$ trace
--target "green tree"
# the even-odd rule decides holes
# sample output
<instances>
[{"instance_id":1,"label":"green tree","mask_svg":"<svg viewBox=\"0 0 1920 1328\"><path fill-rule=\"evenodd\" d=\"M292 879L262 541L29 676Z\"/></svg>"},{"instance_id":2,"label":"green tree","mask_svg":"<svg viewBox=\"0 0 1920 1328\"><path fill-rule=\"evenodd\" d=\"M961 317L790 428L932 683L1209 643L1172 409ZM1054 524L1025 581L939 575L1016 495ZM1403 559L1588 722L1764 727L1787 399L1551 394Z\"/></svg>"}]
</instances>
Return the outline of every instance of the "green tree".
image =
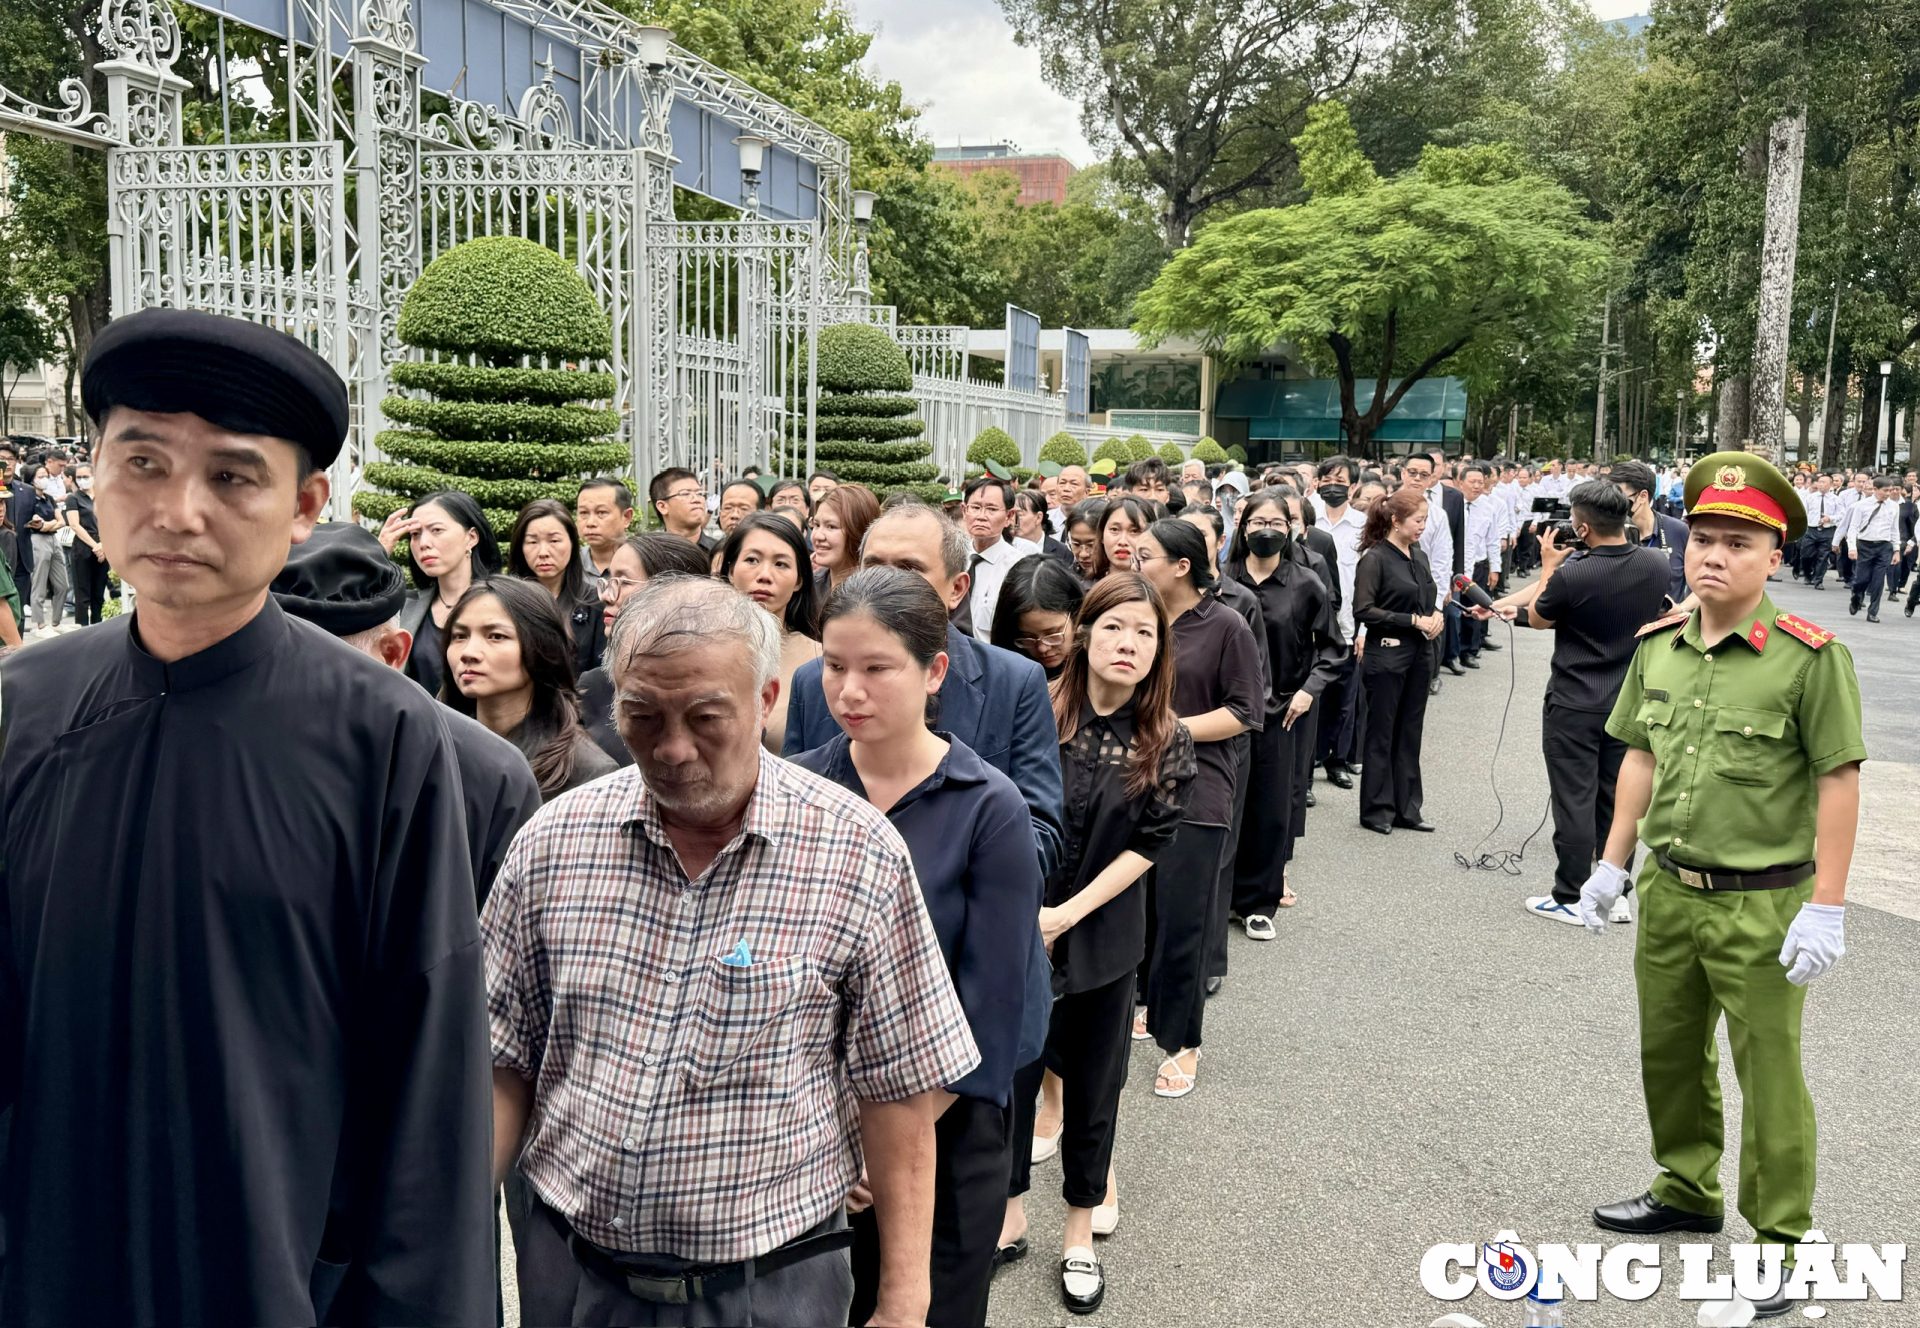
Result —
<instances>
[{"instance_id":1,"label":"green tree","mask_svg":"<svg viewBox=\"0 0 1920 1328\"><path fill-rule=\"evenodd\" d=\"M0 290L0 434L10 416L13 395L17 389L20 375L30 372L42 363L51 360L59 347L46 320L36 308L16 294L9 299L7 292Z\"/></svg>"},{"instance_id":2,"label":"green tree","mask_svg":"<svg viewBox=\"0 0 1920 1328\"><path fill-rule=\"evenodd\" d=\"M972 466L983 469L988 461L996 461L1010 469L1021 465L1021 454L1018 442L1010 435L998 427L990 426L979 433L969 446L966 455L966 461Z\"/></svg>"},{"instance_id":3,"label":"green tree","mask_svg":"<svg viewBox=\"0 0 1920 1328\"><path fill-rule=\"evenodd\" d=\"M1284 183L1294 164L1293 137L1308 106L1346 85L1359 66L1376 10L1354 0L1000 0L1018 41L1037 48L1048 83L1083 106L1082 122L1089 140L1123 158L1164 199L1163 229L1168 250L1183 248L1195 223L1210 210Z\"/></svg>"},{"instance_id":4,"label":"green tree","mask_svg":"<svg viewBox=\"0 0 1920 1328\"><path fill-rule=\"evenodd\" d=\"M1173 260L1139 300L1136 329L1150 345L1177 334L1194 335L1229 366L1248 362L1276 341L1288 341L1339 382L1343 428L1350 446L1365 452L1375 430L1415 382L1446 369L1474 383L1501 373L1519 345L1554 346L1569 343L1584 323L1604 257L1572 195L1552 182L1517 169L1512 152L1428 148L1415 170L1353 192L1322 194L1292 207L1254 211L1216 223ZM1303 175L1364 185L1365 177L1354 165L1306 161ZM1374 379L1371 399L1363 410L1355 387L1362 373ZM1343 151L1342 135L1322 133L1316 143Z\"/></svg>"},{"instance_id":5,"label":"green tree","mask_svg":"<svg viewBox=\"0 0 1920 1328\"><path fill-rule=\"evenodd\" d=\"M1082 444L1070 433L1060 431L1044 442L1040 450L1038 459L1043 462L1051 461L1063 466L1084 466L1088 464L1088 456Z\"/></svg>"},{"instance_id":6,"label":"green tree","mask_svg":"<svg viewBox=\"0 0 1920 1328\"><path fill-rule=\"evenodd\" d=\"M1126 439L1108 438L1097 445L1093 455L1093 461L1112 460L1122 470L1131 463L1134 457Z\"/></svg>"}]
</instances>

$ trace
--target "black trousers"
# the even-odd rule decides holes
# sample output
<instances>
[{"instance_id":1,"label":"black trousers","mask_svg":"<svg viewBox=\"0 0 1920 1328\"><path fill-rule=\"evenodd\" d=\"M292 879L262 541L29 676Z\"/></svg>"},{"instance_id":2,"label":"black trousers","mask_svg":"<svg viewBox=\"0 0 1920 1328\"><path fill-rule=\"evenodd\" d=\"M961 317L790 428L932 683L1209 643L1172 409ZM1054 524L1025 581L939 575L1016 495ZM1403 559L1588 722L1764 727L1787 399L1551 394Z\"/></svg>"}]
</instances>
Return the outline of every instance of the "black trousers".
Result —
<instances>
[{"instance_id":1,"label":"black trousers","mask_svg":"<svg viewBox=\"0 0 1920 1328\"><path fill-rule=\"evenodd\" d=\"M1307 834L1307 795L1311 791L1313 775L1313 753L1318 744L1318 731L1325 704L1323 700L1316 700L1311 708L1294 724L1294 764L1292 836L1287 846L1288 861L1291 861L1295 841Z\"/></svg>"},{"instance_id":2,"label":"black trousers","mask_svg":"<svg viewBox=\"0 0 1920 1328\"><path fill-rule=\"evenodd\" d=\"M1153 870L1148 913L1147 959L1143 983L1150 1035L1166 1054L1201 1045L1204 1018L1207 947L1216 889L1228 828L1183 822Z\"/></svg>"},{"instance_id":3,"label":"black trousers","mask_svg":"<svg viewBox=\"0 0 1920 1328\"><path fill-rule=\"evenodd\" d=\"M1129 1068L1134 977L1130 973L1102 986L1061 996L1054 1002L1046 1054L1015 1074L1013 1152L1009 1195L1024 1195L1031 1187L1031 1140L1043 1071L1051 1068L1063 1082L1063 1125L1059 1152L1062 1168L1062 1197L1069 1206L1092 1209L1104 1201L1116 1134L1118 1108Z\"/></svg>"},{"instance_id":4,"label":"black trousers","mask_svg":"<svg viewBox=\"0 0 1920 1328\"><path fill-rule=\"evenodd\" d=\"M1574 906L1611 829L1614 812L1616 781L1627 747L1605 731L1607 712L1570 710L1547 700L1543 714L1543 744L1554 823L1553 840L1557 862L1552 896L1557 902Z\"/></svg>"},{"instance_id":5,"label":"black trousers","mask_svg":"<svg viewBox=\"0 0 1920 1328\"><path fill-rule=\"evenodd\" d=\"M101 612L108 586L108 564L95 556L91 549L77 540L66 552L68 560L77 623L81 625L97 624L102 621Z\"/></svg>"},{"instance_id":6,"label":"black trousers","mask_svg":"<svg viewBox=\"0 0 1920 1328\"><path fill-rule=\"evenodd\" d=\"M1328 765L1344 765L1353 759L1354 710L1352 693L1357 693L1353 659L1350 653L1334 679L1324 691L1316 707L1325 716L1319 728L1315 762Z\"/></svg>"},{"instance_id":7,"label":"black trousers","mask_svg":"<svg viewBox=\"0 0 1920 1328\"><path fill-rule=\"evenodd\" d=\"M1878 616L1885 581L1889 568L1893 547L1891 540L1857 540L1858 553L1851 582L1851 605L1856 606L1866 601L1870 615Z\"/></svg>"},{"instance_id":8,"label":"black trousers","mask_svg":"<svg viewBox=\"0 0 1920 1328\"><path fill-rule=\"evenodd\" d=\"M1801 574L1809 584L1819 585L1823 582L1833 551L1831 547L1832 529L1813 528L1807 531L1801 542Z\"/></svg>"},{"instance_id":9,"label":"black trousers","mask_svg":"<svg viewBox=\"0 0 1920 1328\"><path fill-rule=\"evenodd\" d=\"M1269 715L1265 730L1254 736L1245 820L1234 861L1232 908L1240 917L1272 917L1284 890L1284 868L1292 853L1294 834L1294 793L1296 781L1296 752L1301 723L1290 730L1282 727L1282 715Z\"/></svg>"},{"instance_id":10,"label":"black trousers","mask_svg":"<svg viewBox=\"0 0 1920 1328\"><path fill-rule=\"evenodd\" d=\"M1236 778L1233 816L1219 869L1209 926L1207 957L1207 973L1209 977L1224 977L1228 972L1228 921L1234 893L1235 863L1237 848L1242 836L1249 790L1252 749L1258 735L1252 732L1244 732L1232 740L1236 750ZM1278 717L1268 715L1267 724L1278 724Z\"/></svg>"},{"instance_id":11,"label":"black trousers","mask_svg":"<svg viewBox=\"0 0 1920 1328\"><path fill-rule=\"evenodd\" d=\"M1368 707L1360 796L1360 819L1376 824L1421 820L1423 798L1420 759L1433 653L1417 629L1397 628L1373 631L1360 669Z\"/></svg>"},{"instance_id":12,"label":"black trousers","mask_svg":"<svg viewBox=\"0 0 1920 1328\"><path fill-rule=\"evenodd\" d=\"M1014 1108L960 1095L936 1123L935 1208L932 1231L931 1290L927 1328L985 1328L993 1257L1005 1214ZM848 1322L864 1324L872 1315L879 1286L880 1241L872 1208L850 1219L856 1236L852 1252L854 1294ZM1020 1146L1030 1151L1031 1119Z\"/></svg>"},{"instance_id":13,"label":"black trousers","mask_svg":"<svg viewBox=\"0 0 1920 1328\"><path fill-rule=\"evenodd\" d=\"M1854 575L1854 559L1844 543L1833 551L1834 567L1841 584L1852 586Z\"/></svg>"},{"instance_id":14,"label":"black trousers","mask_svg":"<svg viewBox=\"0 0 1920 1328\"><path fill-rule=\"evenodd\" d=\"M1477 656L1482 650L1487 637L1489 624L1462 612L1461 619L1462 653ZM1483 590L1490 590L1490 568L1488 560L1481 560L1475 564L1471 574L1472 581Z\"/></svg>"}]
</instances>

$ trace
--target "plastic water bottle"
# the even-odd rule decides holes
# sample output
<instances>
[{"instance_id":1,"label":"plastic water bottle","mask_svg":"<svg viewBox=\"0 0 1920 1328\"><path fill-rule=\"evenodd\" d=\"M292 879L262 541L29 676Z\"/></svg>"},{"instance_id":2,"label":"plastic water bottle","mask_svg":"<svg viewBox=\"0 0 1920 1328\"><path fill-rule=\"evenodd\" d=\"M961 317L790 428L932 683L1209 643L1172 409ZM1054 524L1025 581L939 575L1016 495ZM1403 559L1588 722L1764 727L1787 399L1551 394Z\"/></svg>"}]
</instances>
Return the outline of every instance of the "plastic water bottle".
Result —
<instances>
[{"instance_id":1,"label":"plastic water bottle","mask_svg":"<svg viewBox=\"0 0 1920 1328\"><path fill-rule=\"evenodd\" d=\"M1524 1322L1527 1328L1563 1328L1564 1322L1561 1303L1561 1289L1557 1282L1552 1288L1543 1288L1538 1277L1525 1298L1526 1314Z\"/></svg>"}]
</instances>

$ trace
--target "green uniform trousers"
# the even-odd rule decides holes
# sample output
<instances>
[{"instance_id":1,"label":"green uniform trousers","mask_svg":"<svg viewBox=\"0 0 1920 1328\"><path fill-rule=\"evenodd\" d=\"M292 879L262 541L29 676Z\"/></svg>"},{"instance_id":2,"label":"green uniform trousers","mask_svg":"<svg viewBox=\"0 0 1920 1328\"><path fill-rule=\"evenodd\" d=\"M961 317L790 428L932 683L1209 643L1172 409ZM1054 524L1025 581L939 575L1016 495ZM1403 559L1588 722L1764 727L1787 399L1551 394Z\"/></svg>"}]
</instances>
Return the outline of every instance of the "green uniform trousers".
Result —
<instances>
[{"instance_id":1,"label":"green uniform trousers","mask_svg":"<svg viewBox=\"0 0 1920 1328\"><path fill-rule=\"evenodd\" d=\"M1789 983L1778 957L1787 929L1812 892L1812 880L1795 888L1716 893L1689 887L1664 871L1649 854L1637 886L1641 898L1635 966L1640 1015L1642 1072L1655 1158L1662 1170L1650 1191L1662 1203L1697 1214L1720 1215L1725 1206L1719 1175L1725 1137L1715 1032L1723 1011L1743 1102L1738 1209L1762 1241L1794 1245L1810 1230L1816 1163L1814 1107L1801 1070L1801 1028L1806 989Z\"/></svg>"}]
</instances>

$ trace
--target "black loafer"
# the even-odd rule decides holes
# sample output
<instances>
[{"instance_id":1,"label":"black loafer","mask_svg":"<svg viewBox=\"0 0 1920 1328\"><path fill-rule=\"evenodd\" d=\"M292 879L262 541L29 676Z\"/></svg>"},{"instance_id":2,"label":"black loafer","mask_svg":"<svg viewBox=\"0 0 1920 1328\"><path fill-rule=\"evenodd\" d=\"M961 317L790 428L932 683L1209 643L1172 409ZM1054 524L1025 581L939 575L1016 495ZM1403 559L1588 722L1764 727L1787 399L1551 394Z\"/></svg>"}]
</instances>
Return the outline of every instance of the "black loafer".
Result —
<instances>
[{"instance_id":1,"label":"black loafer","mask_svg":"<svg viewBox=\"0 0 1920 1328\"><path fill-rule=\"evenodd\" d=\"M992 1257L991 1266L995 1273L1003 1266L1020 1261L1028 1255L1030 1249L1028 1237L1022 1236L1010 1244L997 1247Z\"/></svg>"},{"instance_id":2,"label":"black loafer","mask_svg":"<svg viewBox=\"0 0 1920 1328\"><path fill-rule=\"evenodd\" d=\"M1794 1301L1785 1293L1784 1287L1780 1290L1776 1291L1774 1295L1753 1303L1754 1307L1754 1319L1759 1319L1777 1317L1785 1314L1792 1308Z\"/></svg>"},{"instance_id":3,"label":"black loafer","mask_svg":"<svg viewBox=\"0 0 1920 1328\"><path fill-rule=\"evenodd\" d=\"M1206 979L1205 986L1205 996L1212 997L1220 991L1223 984L1223 978L1219 976L1211 976Z\"/></svg>"},{"instance_id":4,"label":"black loafer","mask_svg":"<svg viewBox=\"0 0 1920 1328\"><path fill-rule=\"evenodd\" d=\"M1873 613L1869 613L1866 620L1869 623L1873 623L1877 624L1881 621L1878 615Z\"/></svg>"},{"instance_id":5,"label":"black loafer","mask_svg":"<svg viewBox=\"0 0 1920 1328\"><path fill-rule=\"evenodd\" d=\"M1486 651L1492 651L1496 652L1505 649L1502 645L1490 640L1483 643L1482 649Z\"/></svg>"},{"instance_id":6,"label":"black loafer","mask_svg":"<svg viewBox=\"0 0 1920 1328\"><path fill-rule=\"evenodd\" d=\"M1463 656L1460 662L1465 669L1479 669L1481 666L1477 658L1473 656Z\"/></svg>"},{"instance_id":7,"label":"black loafer","mask_svg":"<svg viewBox=\"0 0 1920 1328\"><path fill-rule=\"evenodd\" d=\"M1391 824L1361 820L1360 824L1362 828L1382 835L1391 835L1393 828Z\"/></svg>"},{"instance_id":8,"label":"black loafer","mask_svg":"<svg viewBox=\"0 0 1920 1328\"><path fill-rule=\"evenodd\" d=\"M1090 1314L1099 1308L1104 1298L1104 1272L1098 1260L1065 1257L1061 1262L1061 1285L1063 1302L1071 1313L1078 1315Z\"/></svg>"},{"instance_id":9,"label":"black loafer","mask_svg":"<svg viewBox=\"0 0 1920 1328\"><path fill-rule=\"evenodd\" d=\"M1443 665L1447 672L1455 676L1464 676L1466 671L1458 661L1446 661Z\"/></svg>"},{"instance_id":10,"label":"black loafer","mask_svg":"<svg viewBox=\"0 0 1920 1328\"><path fill-rule=\"evenodd\" d=\"M1328 766L1326 770L1327 781L1337 788L1348 790L1353 788L1354 782L1349 772L1341 766Z\"/></svg>"},{"instance_id":11,"label":"black loafer","mask_svg":"<svg viewBox=\"0 0 1920 1328\"><path fill-rule=\"evenodd\" d=\"M1649 1193L1593 1209L1593 1221L1602 1229L1633 1234L1655 1234L1673 1231L1720 1233L1724 1225L1724 1217L1697 1214L1663 1204Z\"/></svg>"},{"instance_id":12,"label":"black loafer","mask_svg":"<svg viewBox=\"0 0 1920 1328\"><path fill-rule=\"evenodd\" d=\"M1436 828L1433 824L1420 820L1414 820L1403 818L1396 818L1393 823L1394 827L1425 833L1433 833Z\"/></svg>"},{"instance_id":13,"label":"black loafer","mask_svg":"<svg viewBox=\"0 0 1920 1328\"><path fill-rule=\"evenodd\" d=\"M1313 808L1317 806L1317 800L1315 795L1311 788L1305 790L1304 799L1304 803L1307 808Z\"/></svg>"}]
</instances>

